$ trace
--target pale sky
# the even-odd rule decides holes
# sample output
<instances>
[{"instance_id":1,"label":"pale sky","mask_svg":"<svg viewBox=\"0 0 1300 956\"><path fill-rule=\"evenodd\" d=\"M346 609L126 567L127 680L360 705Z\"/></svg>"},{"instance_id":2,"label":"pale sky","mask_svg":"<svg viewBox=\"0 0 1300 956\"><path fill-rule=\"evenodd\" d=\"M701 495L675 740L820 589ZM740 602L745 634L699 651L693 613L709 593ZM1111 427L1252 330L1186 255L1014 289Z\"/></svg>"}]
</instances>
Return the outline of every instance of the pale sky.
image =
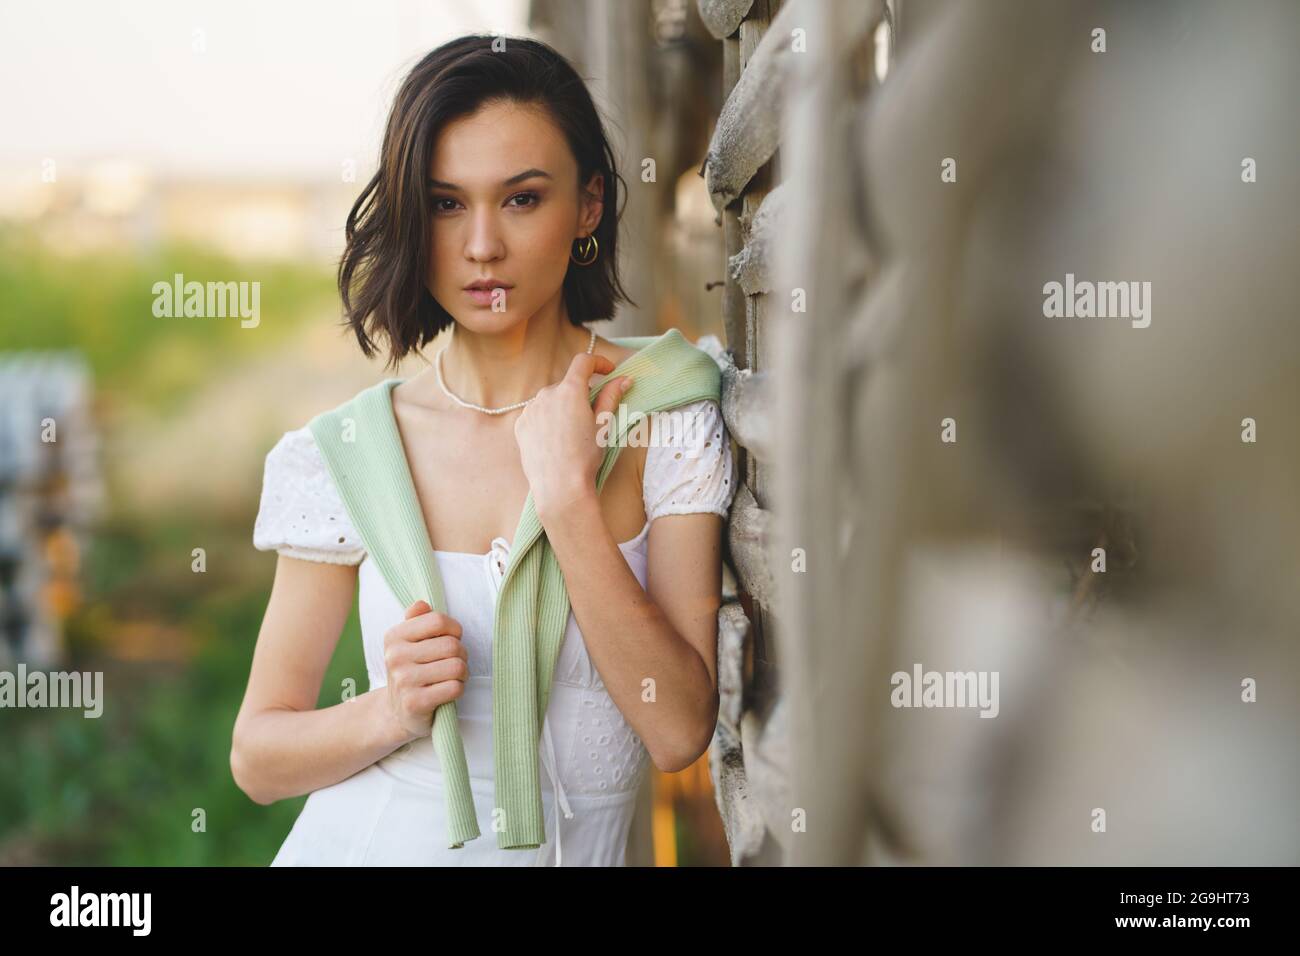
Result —
<instances>
[{"instance_id":1,"label":"pale sky","mask_svg":"<svg viewBox=\"0 0 1300 956\"><path fill-rule=\"evenodd\" d=\"M0 166L39 164L44 158L55 158L61 173L100 159L135 159L163 173L222 176L283 175L337 179L344 158L355 158L358 171L372 168L388 107L402 75L429 49L468 31L525 35L528 0L87 0L4 0L0 27Z\"/></svg>"}]
</instances>

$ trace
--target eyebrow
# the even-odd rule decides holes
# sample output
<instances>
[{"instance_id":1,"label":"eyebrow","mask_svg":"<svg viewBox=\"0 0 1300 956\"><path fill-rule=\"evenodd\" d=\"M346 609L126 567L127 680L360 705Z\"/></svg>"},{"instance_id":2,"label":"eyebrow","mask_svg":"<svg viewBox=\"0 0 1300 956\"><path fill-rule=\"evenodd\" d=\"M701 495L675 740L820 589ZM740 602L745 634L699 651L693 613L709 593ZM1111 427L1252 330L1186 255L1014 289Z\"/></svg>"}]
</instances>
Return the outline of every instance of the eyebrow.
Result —
<instances>
[{"instance_id":1,"label":"eyebrow","mask_svg":"<svg viewBox=\"0 0 1300 956\"><path fill-rule=\"evenodd\" d=\"M502 187L508 187L529 179L539 177L554 180L550 174L538 168L531 168L502 181ZM463 188L457 185L430 177L427 184L432 188L440 188L452 191L463 192Z\"/></svg>"}]
</instances>

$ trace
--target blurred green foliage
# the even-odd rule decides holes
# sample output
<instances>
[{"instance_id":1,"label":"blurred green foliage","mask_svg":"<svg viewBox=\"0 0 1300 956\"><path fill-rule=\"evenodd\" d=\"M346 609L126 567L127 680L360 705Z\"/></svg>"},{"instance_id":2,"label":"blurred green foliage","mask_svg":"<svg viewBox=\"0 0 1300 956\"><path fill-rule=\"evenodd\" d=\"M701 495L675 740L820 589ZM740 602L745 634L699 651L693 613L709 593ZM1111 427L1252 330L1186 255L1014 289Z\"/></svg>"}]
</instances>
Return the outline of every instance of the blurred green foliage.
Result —
<instances>
[{"instance_id":1,"label":"blurred green foliage","mask_svg":"<svg viewBox=\"0 0 1300 956\"><path fill-rule=\"evenodd\" d=\"M333 272L319 263L234 261L201 247L171 243L146 252L128 249L65 256L52 254L24 230L0 226L0 349L77 349L89 363L98 391L122 403L159 408L194 389L224 364L241 360L285 340L306 316L338 311ZM154 282L171 282L178 272L188 281L260 282L259 325L242 328L239 318L161 318L153 315Z\"/></svg>"},{"instance_id":2,"label":"blurred green foliage","mask_svg":"<svg viewBox=\"0 0 1300 956\"><path fill-rule=\"evenodd\" d=\"M104 671L103 716L88 720L79 709L5 709L0 734L0 862L70 865L264 865L270 862L307 797L259 807L234 785L229 766L231 735L272 581L276 556L253 551L249 529L208 514L158 512L129 518L114 512L112 500L83 560L83 606L65 623L69 658L58 670ZM0 227L0 350L68 349L80 352L89 364L97 396L159 416L224 369L284 340L306 319L337 311L332 272L319 264L234 262L201 248L170 245L145 253L128 250L54 256L22 231ZM241 329L238 318L168 319L153 316L153 285L178 273L197 281L261 281L260 326ZM358 694L368 686L355 607L322 687L320 707L339 703L343 678L354 677ZM184 652L161 660L125 660L111 652L115 629L128 625L183 636ZM207 543L208 571L197 575L177 560L197 540ZM196 808L206 814L206 831L193 832Z\"/></svg>"},{"instance_id":3,"label":"blurred green foliage","mask_svg":"<svg viewBox=\"0 0 1300 956\"><path fill-rule=\"evenodd\" d=\"M10 710L5 712L5 744L0 749L0 848L16 835L34 848L36 862L65 865L267 865L305 802L305 796L266 807L255 804L235 786L229 767L231 732L244 689L274 569L275 555L248 556L246 536L199 528L194 533L219 544L209 561L225 558L246 565L242 576L262 583L251 587L230 576L190 575L189 594L170 590L157 610L159 617L186 634L198 652L183 664L110 661L95 652L106 635L86 634L106 618L95 611L105 601L119 614L111 584L68 623L76 658L63 669L104 670L103 715L91 720L75 710ZM355 606L322 685L319 707L338 704L344 679L353 678L359 694L368 687ZM123 541L115 531L96 539L93 567L109 567L104 554L140 553L147 541ZM197 807L204 811L206 832L192 832Z\"/></svg>"}]
</instances>

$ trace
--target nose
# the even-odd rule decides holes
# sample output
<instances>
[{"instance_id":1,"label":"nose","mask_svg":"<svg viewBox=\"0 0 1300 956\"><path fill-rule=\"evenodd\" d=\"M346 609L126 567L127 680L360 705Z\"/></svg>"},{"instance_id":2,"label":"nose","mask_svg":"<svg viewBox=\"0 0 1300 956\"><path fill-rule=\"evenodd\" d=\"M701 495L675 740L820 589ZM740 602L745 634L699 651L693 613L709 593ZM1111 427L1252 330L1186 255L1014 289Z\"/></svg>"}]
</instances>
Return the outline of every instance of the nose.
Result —
<instances>
[{"instance_id":1,"label":"nose","mask_svg":"<svg viewBox=\"0 0 1300 956\"><path fill-rule=\"evenodd\" d=\"M469 234L466 239L465 256L472 261L490 261L501 258L504 253L504 245L493 210L484 208L472 215L470 219Z\"/></svg>"}]
</instances>

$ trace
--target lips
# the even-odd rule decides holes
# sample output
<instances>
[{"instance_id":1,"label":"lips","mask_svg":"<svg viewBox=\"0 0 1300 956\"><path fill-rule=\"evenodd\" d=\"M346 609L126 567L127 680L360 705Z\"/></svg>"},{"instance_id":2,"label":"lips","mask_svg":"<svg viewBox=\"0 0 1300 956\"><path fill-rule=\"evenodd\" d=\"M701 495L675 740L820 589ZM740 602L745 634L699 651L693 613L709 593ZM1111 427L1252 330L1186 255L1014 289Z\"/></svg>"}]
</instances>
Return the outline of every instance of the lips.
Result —
<instances>
[{"instance_id":1,"label":"lips","mask_svg":"<svg viewBox=\"0 0 1300 956\"><path fill-rule=\"evenodd\" d=\"M505 305L506 292L511 286L503 284L499 285L477 284L464 289L466 296L477 305L499 307Z\"/></svg>"}]
</instances>

